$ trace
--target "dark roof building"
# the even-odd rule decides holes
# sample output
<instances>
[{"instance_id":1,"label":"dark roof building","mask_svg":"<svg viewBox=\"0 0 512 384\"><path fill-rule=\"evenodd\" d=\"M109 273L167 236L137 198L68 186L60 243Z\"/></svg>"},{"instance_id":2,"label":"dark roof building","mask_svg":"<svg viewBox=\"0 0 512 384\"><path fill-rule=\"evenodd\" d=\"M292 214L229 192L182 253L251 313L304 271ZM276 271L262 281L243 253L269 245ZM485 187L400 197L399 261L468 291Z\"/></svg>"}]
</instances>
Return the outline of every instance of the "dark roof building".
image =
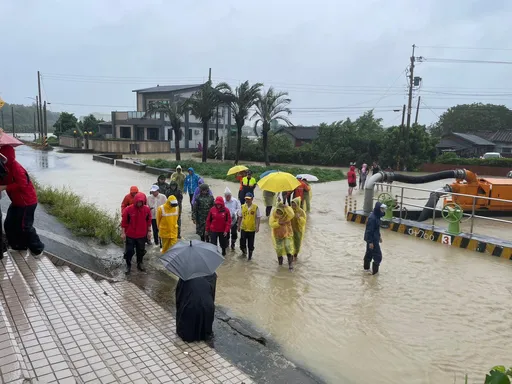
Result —
<instances>
[{"instance_id":1,"label":"dark roof building","mask_svg":"<svg viewBox=\"0 0 512 384\"><path fill-rule=\"evenodd\" d=\"M310 143L311 142L318 137L318 127L305 127L299 126L301 127L283 127L279 128L274 132L277 134L283 134L288 136L292 141L296 147L299 147L306 143Z\"/></svg>"},{"instance_id":2,"label":"dark roof building","mask_svg":"<svg viewBox=\"0 0 512 384\"><path fill-rule=\"evenodd\" d=\"M479 136L473 134L459 133L450 133L443 136L439 143L436 147L439 152L452 151L456 152L459 156L466 157L479 157L488 152L493 152L495 149L495 144L492 142Z\"/></svg>"},{"instance_id":3,"label":"dark roof building","mask_svg":"<svg viewBox=\"0 0 512 384\"><path fill-rule=\"evenodd\" d=\"M192 85L176 85L160 86L158 85L155 87L146 88L142 89L134 90L131 92L141 93L139 94L148 93L165 93L183 91L191 90L195 90L199 89L202 85L203 84L194 84Z\"/></svg>"}]
</instances>

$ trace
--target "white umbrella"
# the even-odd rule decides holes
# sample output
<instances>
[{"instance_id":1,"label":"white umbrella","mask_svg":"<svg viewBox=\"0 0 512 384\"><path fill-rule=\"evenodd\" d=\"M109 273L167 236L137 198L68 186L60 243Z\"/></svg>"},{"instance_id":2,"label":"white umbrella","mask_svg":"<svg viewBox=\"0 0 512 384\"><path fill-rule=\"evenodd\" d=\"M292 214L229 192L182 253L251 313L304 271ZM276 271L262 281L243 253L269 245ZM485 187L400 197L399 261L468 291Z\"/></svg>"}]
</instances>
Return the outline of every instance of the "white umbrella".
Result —
<instances>
[{"instance_id":1,"label":"white umbrella","mask_svg":"<svg viewBox=\"0 0 512 384\"><path fill-rule=\"evenodd\" d=\"M300 174L296 176L297 178L304 179L307 181L312 182L316 182L320 180L315 176L310 174Z\"/></svg>"}]
</instances>

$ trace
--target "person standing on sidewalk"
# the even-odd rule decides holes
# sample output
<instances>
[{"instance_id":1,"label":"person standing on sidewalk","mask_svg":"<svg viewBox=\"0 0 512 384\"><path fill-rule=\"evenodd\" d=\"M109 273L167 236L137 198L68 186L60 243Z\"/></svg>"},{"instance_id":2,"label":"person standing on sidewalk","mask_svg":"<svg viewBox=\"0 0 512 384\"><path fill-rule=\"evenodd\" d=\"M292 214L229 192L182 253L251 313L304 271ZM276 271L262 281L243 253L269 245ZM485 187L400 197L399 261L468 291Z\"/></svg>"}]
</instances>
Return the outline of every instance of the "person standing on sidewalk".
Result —
<instances>
[{"instance_id":1,"label":"person standing on sidewalk","mask_svg":"<svg viewBox=\"0 0 512 384\"><path fill-rule=\"evenodd\" d=\"M231 214L231 226L230 233L228 233L227 239L228 245L231 239L231 249L235 251L235 246L237 238L238 238L237 234L238 222L238 213L241 208L241 205L238 199L233 198L231 190L227 186L224 193L224 201L226 206L229 210Z\"/></svg>"},{"instance_id":2,"label":"person standing on sidewalk","mask_svg":"<svg viewBox=\"0 0 512 384\"><path fill-rule=\"evenodd\" d=\"M138 192L134 198L134 203L123 210L122 221L121 225L123 230L122 236L125 240L125 248L124 257L126 261L126 269L125 274L130 274L131 268L131 261L134 254L136 254L137 262L137 269L142 272L146 272L143 263L143 257L146 253L145 247L146 241L151 239L151 230L152 220L150 208L145 204L146 198L145 194Z\"/></svg>"},{"instance_id":3,"label":"person standing on sidewalk","mask_svg":"<svg viewBox=\"0 0 512 384\"><path fill-rule=\"evenodd\" d=\"M240 249L245 256L248 248L248 260L251 260L253 255L255 239L255 234L259 231L261 216L260 210L257 205L253 203L253 193L247 193L245 197L245 203L238 212L238 230L241 234L240 241Z\"/></svg>"},{"instance_id":4,"label":"person standing on sidewalk","mask_svg":"<svg viewBox=\"0 0 512 384\"><path fill-rule=\"evenodd\" d=\"M364 271L372 275L378 274L380 264L382 260L382 254L380 246L382 239L380 232L380 227L381 217L384 216L387 206L379 202L376 202L374 209L368 218L366 225L364 236L364 240L366 243L366 252L364 258ZM370 265L371 264L372 269L370 272Z\"/></svg>"},{"instance_id":5,"label":"person standing on sidewalk","mask_svg":"<svg viewBox=\"0 0 512 384\"><path fill-rule=\"evenodd\" d=\"M225 256L228 245L228 237L231 227L231 212L225 207L224 199L219 195L215 200L215 204L209 211L206 221L206 230L205 235L209 237L212 244L216 245L219 243L222 250L222 255Z\"/></svg>"},{"instance_id":6,"label":"person standing on sidewalk","mask_svg":"<svg viewBox=\"0 0 512 384\"><path fill-rule=\"evenodd\" d=\"M6 175L0 179L0 193L5 190L11 201L11 203L8 209L4 224L5 233L8 244L13 250L23 251L28 249L32 255L36 256L41 254L44 249L44 245L41 241L33 225L35 211L37 207L38 200L35 188L27 172L22 165L17 162L14 147L10 146L1 146L0 152L5 158L5 162L4 167L6 171Z\"/></svg>"},{"instance_id":7,"label":"person standing on sidewalk","mask_svg":"<svg viewBox=\"0 0 512 384\"><path fill-rule=\"evenodd\" d=\"M159 236L159 231L156 218L157 217L156 212L157 208L166 203L167 199L165 195L159 192L159 185L153 185L150 190L150 193L147 199L148 205L150 209L152 220L152 226L153 232L154 244L161 247L161 242Z\"/></svg>"}]
</instances>

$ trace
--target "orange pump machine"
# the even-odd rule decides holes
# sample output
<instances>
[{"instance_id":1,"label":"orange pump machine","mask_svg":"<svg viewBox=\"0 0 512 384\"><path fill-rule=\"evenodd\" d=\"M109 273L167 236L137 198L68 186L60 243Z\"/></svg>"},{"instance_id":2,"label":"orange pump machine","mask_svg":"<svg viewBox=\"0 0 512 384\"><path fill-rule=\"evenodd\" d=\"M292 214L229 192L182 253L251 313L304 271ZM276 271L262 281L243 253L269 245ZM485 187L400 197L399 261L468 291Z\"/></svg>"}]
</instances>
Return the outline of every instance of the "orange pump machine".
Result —
<instances>
[{"instance_id":1,"label":"orange pump machine","mask_svg":"<svg viewBox=\"0 0 512 384\"><path fill-rule=\"evenodd\" d=\"M473 211L473 201L475 201L475 210L504 211L508 211L512 212L512 202L507 202L490 200L485 198L495 198L499 199L512 200L512 179L500 178L480 178L473 172L465 170L466 175L465 179L458 179L450 185L451 192L474 196L477 197L450 195L444 199L444 203L453 203L457 204L465 211Z\"/></svg>"}]
</instances>

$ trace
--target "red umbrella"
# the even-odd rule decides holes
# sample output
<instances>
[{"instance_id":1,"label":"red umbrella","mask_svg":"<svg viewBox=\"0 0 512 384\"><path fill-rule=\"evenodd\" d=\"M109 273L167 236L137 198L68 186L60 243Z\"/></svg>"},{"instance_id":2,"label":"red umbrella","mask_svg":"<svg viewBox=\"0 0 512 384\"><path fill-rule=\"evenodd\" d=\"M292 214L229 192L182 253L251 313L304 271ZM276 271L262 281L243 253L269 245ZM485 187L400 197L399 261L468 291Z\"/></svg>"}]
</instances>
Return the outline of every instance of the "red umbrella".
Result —
<instances>
[{"instance_id":1,"label":"red umbrella","mask_svg":"<svg viewBox=\"0 0 512 384\"><path fill-rule=\"evenodd\" d=\"M9 145L15 147L22 145L23 145L23 142L22 142L16 138L2 131L1 129L0 134L0 147L3 146Z\"/></svg>"}]
</instances>

